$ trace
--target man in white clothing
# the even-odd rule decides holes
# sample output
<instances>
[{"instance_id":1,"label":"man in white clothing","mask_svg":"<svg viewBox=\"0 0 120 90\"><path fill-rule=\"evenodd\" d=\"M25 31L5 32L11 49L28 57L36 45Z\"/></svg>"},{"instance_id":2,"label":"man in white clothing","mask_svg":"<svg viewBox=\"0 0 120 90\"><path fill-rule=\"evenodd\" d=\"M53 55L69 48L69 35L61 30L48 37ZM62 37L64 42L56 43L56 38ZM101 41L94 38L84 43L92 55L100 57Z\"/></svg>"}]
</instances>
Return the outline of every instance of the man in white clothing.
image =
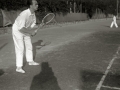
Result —
<instances>
[{"instance_id":1,"label":"man in white clothing","mask_svg":"<svg viewBox=\"0 0 120 90\"><path fill-rule=\"evenodd\" d=\"M29 65L38 65L40 64L34 61L33 60L33 53L31 40L31 36L33 33L33 35L35 34L35 30L39 28L37 27L36 23L36 19L35 12L38 8L38 4L36 0L29 0L29 8L21 12L17 18L16 19L12 27L12 31L13 39L15 47L16 59L16 72L22 73L26 73L25 72L22 68L23 64L24 48L25 46L26 50L25 48L26 52L26 59Z\"/></svg>"},{"instance_id":2,"label":"man in white clothing","mask_svg":"<svg viewBox=\"0 0 120 90\"><path fill-rule=\"evenodd\" d=\"M118 27L118 26L116 22L116 16L113 16L113 20L110 27L111 29L113 26L114 24L117 29Z\"/></svg>"}]
</instances>

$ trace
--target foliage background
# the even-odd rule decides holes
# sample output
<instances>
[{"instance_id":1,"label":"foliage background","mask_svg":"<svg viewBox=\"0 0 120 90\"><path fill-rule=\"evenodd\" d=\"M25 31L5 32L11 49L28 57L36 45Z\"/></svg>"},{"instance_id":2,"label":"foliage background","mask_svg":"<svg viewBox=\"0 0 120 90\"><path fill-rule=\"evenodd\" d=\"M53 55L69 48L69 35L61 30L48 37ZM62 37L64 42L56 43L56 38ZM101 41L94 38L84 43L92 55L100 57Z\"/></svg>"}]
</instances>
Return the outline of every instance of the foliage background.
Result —
<instances>
[{"instance_id":1,"label":"foliage background","mask_svg":"<svg viewBox=\"0 0 120 90\"><path fill-rule=\"evenodd\" d=\"M94 15L92 14L98 13L102 13L106 14L106 16L109 14L114 14L116 15L117 13L117 0L41 0L37 0L39 4L39 8L38 11L42 14L44 14L50 12L59 13L57 14L61 13L65 14L73 12L71 13L87 13L90 18ZM27 1L29 0L0 0L0 8L4 10L25 10L23 9L27 8ZM118 4L119 5L120 0L118 0L119 1ZM119 13L119 8L118 11Z\"/></svg>"}]
</instances>

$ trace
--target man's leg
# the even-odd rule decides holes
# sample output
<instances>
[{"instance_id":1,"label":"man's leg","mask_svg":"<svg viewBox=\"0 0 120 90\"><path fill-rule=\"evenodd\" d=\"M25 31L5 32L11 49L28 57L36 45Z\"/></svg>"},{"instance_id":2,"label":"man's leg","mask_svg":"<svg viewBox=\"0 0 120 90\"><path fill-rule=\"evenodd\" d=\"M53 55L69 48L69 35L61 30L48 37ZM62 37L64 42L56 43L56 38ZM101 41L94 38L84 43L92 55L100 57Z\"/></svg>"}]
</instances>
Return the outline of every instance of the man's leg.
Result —
<instances>
[{"instance_id":1,"label":"man's leg","mask_svg":"<svg viewBox=\"0 0 120 90\"><path fill-rule=\"evenodd\" d=\"M116 22L115 23L115 27L118 28L118 26Z\"/></svg>"},{"instance_id":2,"label":"man's leg","mask_svg":"<svg viewBox=\"0 0 120 90\"><path fill-rule=\"evenodd\" d=\"M16 67L17 67L16 71L21 73L25 73L25 72L22 68L23 64L23 60L24 50L24 43L22 38L20 39L18 39L16 35L13 34L13 39L15 47L16 59Z\"/></svg>"},{"instance_id":3,"label":"man's leg","mask_svg":"<svg viewBox=\"0 0 120 90\"><path fill-rule=\"evenodd\" d=\"M110 27L111 28L112 28L114 23L113 20Z\"/></svg>"},{"instance_id":4,"label":"man's leg","mask_svg":"<svg viewBox=\"0 0 120 90\"><path fill-rule=\"evenodd\" d=\"M39 63L34 62L33 59L33 49L31 39L29 36L25 36L24 38L26 50L26 59L29 64L30 65L39 65ZM33 64L31 64L31 63L32 63Z\"/></svg>"}]
</instances>

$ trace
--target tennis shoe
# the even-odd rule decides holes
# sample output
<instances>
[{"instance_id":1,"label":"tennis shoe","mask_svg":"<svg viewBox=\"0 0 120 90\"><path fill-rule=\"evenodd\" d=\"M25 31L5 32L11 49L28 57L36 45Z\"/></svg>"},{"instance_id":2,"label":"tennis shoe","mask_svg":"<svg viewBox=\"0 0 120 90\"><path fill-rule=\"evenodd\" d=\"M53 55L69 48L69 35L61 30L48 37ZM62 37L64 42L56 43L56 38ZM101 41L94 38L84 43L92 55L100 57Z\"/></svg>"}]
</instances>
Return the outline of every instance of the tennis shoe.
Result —
<instances>
[{"instance_id":1,"label":"tennis shoe","mask_svg":"<svg viewBox=\"0 0 120 90\"><path fill-rule=\"evenodd\" d=\"M17 68L16 71L17 72L21 73L25 73L25 71L21 68Z\"/></svg>"},{"instance_id":2,"label":"tennis shoe","mask_svg":"<svg viewBox=\"0 0 120 90\"><path fill-rule=\"evenodd\" d=\"M30 62L27 64L32 65L39 65L39 63L32 61L34 62Z\"/></svg>"}]
</instances>

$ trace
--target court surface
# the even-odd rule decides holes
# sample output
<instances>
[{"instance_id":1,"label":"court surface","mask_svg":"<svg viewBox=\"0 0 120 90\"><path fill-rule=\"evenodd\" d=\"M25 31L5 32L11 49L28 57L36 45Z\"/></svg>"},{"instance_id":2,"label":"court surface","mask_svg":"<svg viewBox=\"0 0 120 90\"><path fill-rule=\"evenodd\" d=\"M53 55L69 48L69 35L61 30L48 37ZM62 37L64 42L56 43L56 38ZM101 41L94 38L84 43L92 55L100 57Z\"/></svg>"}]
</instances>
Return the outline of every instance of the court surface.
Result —
<instances>
[{"instance_id":1,"label":"court surface","mask_svg":"<svg viewBox=\"0 0 120 90\"><path fill-rule=\"evenodd\" d=\"M68 24L66 23L63 24L62 27L57 26L47 27L38 32L36 36L32 38L33 48L34 57L35 61L39 62L41 66L29 66L26 62L24 57L24 70L27 72L24 74L20 74L15 72L15 58L14 45L12 40L12 36L11 34L1 35L0 38L0 90L119 90L120 88L120 62L119 55L115 58L117 50L119 53L120 41L120 28L109 28L109 27L111 23L112 19L103 20L94 20ZM41 47L40 49L36 47L42 43L45 43L45 46ZM120 25L120 21L118 19L117 21L118 25Z\"/></svg>"}]
</instances>

